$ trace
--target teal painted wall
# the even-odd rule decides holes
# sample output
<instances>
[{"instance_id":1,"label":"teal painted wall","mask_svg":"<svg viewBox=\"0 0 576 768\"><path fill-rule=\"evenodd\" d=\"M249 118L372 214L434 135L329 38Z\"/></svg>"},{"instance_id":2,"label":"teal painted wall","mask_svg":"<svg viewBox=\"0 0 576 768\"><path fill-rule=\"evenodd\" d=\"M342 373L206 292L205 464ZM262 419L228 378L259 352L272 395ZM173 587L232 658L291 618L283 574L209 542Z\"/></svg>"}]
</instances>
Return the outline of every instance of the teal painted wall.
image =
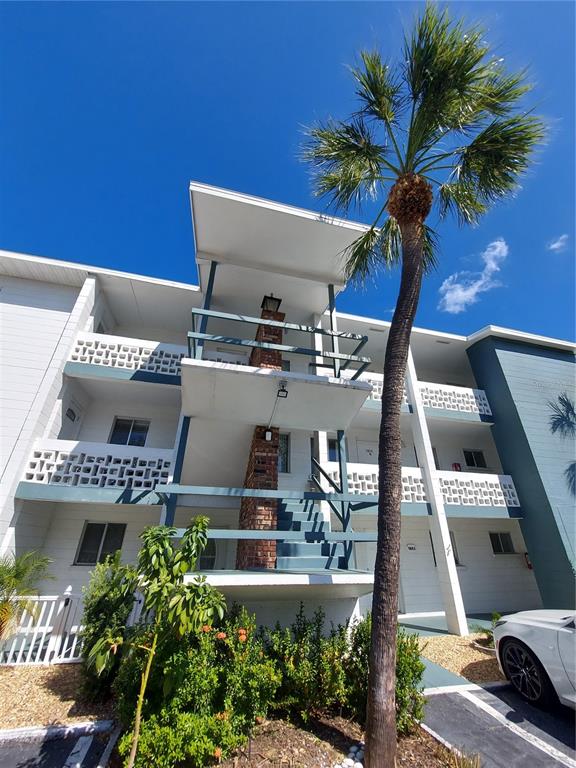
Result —
<instances>
[{"instance_id":1,"label":"teal painted wall","mask_svg":"<svg viewBox=\"0 0 576 768\"><path fill-rule=\"evenodd\" d=\"M571 354L489 336L472 346L468 353L478 386L485 390L494 415L493 434L505 473L512 475L518 493L523 514L522 529L544 605L549 608L573 608L576 603L575 577L576 499L572 496L564 473L569 464L576 460L575 440L551 433L549 402L557 400L559 394L566 392L576 402L575 359Z\"/></svg>"}]
</instances>

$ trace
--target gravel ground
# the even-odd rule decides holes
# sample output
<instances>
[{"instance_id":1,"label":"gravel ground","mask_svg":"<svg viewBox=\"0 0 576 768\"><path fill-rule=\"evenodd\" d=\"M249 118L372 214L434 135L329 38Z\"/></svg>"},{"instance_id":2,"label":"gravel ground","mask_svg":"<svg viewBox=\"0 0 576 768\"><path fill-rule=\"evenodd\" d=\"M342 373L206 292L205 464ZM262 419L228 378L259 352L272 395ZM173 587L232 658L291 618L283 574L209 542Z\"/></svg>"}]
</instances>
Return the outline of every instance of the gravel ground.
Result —
<instances>
[{"instance_id":1,"label":"gravel ground","mask_svg":"<svg viewBox=\"0 0 576 768\"><path fill-rule=\"evenodd\" d=\"M421 652L424 657L465 678L471 682L478 684L504 680L494 654L487 651L481 650L472 645L472 641L480 639L484 636L477 634L472 634L467 637L448 635L421 638Z\"/></svg>"},{"instance_id":2,"label":"gravel ground","mask_svg":"<svg viewBox=\"0 0 576 768\"><path fill-rule=\"evenodd\" d=\"M66 664L47 667L39 666L28 666L0 667L0 725L2 729L34 726L65 725L81 721L113 718L113 711L111 705L89 703L81 692L81 670L78 664Z\"/></svg>"}]
</instances>

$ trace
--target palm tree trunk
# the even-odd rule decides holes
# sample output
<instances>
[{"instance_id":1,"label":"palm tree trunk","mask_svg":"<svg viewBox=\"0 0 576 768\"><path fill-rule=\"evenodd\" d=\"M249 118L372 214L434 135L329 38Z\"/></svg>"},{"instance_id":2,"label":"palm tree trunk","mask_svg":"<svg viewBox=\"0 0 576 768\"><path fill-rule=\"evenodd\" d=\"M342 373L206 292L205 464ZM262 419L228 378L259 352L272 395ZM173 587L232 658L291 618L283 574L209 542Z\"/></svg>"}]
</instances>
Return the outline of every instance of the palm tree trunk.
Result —
<instances>
[{"instance_id":1,"label":"palm tree trunk","mask_svg":"<svg viewBox=\"0 0 576 768\"><path fill-rule=\"evenodd\" d=\"M395 680L402 485L401 480L401 437L400 418L411 330L417 309L423 272L423 249L422 226L417 223L400 224L402 236L402 272L398 298L390 329L385 358L381 421L379 437L379 460L378 540L374 572L374 586L372 606L372 623L366 732L366 768L394 768L396 751Z\"/></svg>"}]
</instances>

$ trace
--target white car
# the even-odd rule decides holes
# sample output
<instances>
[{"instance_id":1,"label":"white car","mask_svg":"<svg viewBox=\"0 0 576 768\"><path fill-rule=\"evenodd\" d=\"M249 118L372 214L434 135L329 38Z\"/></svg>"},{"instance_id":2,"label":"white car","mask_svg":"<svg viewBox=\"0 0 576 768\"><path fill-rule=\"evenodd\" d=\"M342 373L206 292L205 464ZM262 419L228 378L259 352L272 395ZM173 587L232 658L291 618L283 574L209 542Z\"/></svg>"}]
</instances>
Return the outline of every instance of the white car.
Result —
<instances>
[{"instance_id":1,"label":"white car","mask_svg":"<svg viewBox=\"0 0 576 768\"><path fill-rule=\"evenodd\" d=\"M576 709L576 615L575 611L550 610L532 610L504 616L496 622L494 633L495 646L499 664L505 676L524 699L537 706L546 707L553 705L557 698L562 704Z\"/></svg>"}]
</instances>

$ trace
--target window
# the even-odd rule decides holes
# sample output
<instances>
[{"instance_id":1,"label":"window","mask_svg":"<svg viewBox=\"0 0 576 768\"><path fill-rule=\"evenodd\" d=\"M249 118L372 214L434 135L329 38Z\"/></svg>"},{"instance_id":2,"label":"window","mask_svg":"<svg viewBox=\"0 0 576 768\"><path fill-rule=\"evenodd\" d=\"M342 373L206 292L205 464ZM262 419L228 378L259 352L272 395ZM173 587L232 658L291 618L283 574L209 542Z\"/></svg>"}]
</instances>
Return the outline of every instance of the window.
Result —
<instances>
[{"instance_id":1,"label":"window","mask_svg":"<svg viewBox=\"0 0 576 768\"><path fill-rule=\"evenodd\" d=\"M491 532L489 534L493 552L495 554L513 554L515 550L513 544L511 534L507 532Z\"/></svg>"},{"instance_id":2,"label":"window","mask_svg":"<svg viewBox=\"0 0 576 768\"><path fill-rule=\"evenodd\" d=\"M288 360L282 360L282 371L284 371L289 372L291 368L291 362Z\"/></svg>"},{"instance_id":3,"label":"window","mask_svg":"<svg viewBox=\"0 0 576 768\"><path fill-rule=\"evenodd\" d=\"M126 524L114 523L94 523L86 522L84 528L75 561L76 565L95 565L96 563L103 562L108 555L112 554L121 549L126 528Z\"/></svg>"},{"instance_id":4,"label":"window","mask_svg":"<svg viewBox=\"0 0 576 768\"><path fill-rule=\"evenodd\" d=\"M485 469L487 466L485 458L483 452L480 450L463 450L466 466Z\"/></svg>"},{"instance_id":5,"label":"window","mask_svg":"<svg viewBox=\"0 0 576 768\"><path fill-rule=\"evenodd\" d=\"M150 422L145 420L137 419L128 419L116 417L108 443L113 444L139 446L144 446L145 444Z\"/></svg>"},{"instance_id":6,"label":"window","mask_svg":"<svg viewBox=\"0 0 576 768\"><path fill-rule=\"evenodd\" d=\"M205 547L198 561L197 567L199 571L213 570L215 565L216 557L216 543L214 539L208 539Z\"/></svg>"},{"instance_id":7,"label":"window","mask_svg":"<svg viewBox=\"0 0 576 768\"><path fill-rule=\"evenodd\" d=\"M460 566L461 564L455 538L453 531L449 531L450 538L454 559L457 566Z\"/></svg>"},{"instance_id":8,"label":"window","mask_svg":"<svg viewBox=\"0 0 576 768\"><path fill-rule=\"evenodd\" d=\"M278 468L278 473L290 473L290 435L282 432L279 436Z\"/></svg>"},{"instance_id":9,"label":"window","mask_svg":"<svg viewBox=\"0 0 576 768\"><path fill-rule=\"evenodd\" d=\"M328 459L330 462L334 462L338 461L338 444L336 439L328 439Z\"/></svg>"}]
</instances>

